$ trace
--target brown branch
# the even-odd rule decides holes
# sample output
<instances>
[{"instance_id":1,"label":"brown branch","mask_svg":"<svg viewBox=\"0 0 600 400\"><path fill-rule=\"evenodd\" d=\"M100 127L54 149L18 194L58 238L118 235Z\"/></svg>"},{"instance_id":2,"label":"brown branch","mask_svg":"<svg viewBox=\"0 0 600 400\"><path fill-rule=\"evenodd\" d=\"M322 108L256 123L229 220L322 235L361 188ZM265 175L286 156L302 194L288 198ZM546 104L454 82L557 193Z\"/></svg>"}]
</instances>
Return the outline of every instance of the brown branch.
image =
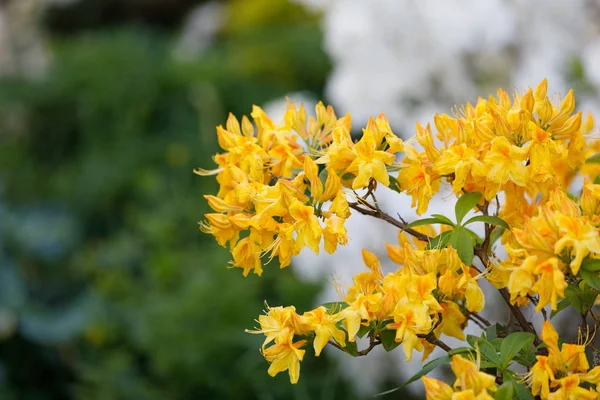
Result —
<instances>
[{"instance_id":1,"label":"brown branch","mask_svg":"<svg viewBox=\"0 0 600 400\"><path fill-rule=\"evenodd\" d=\"M408 227L406 223L401 222L390 215L384 212L379 209L372 206L367 203L364 203L372 209L367 209L360 207L360 203L349 203L350 208L364 215L368 215L383 220L400 229L411 235L420 241L429 242L433 239L429 236Z\"/></svg>"},{"instance_id":2,"label":"brown branch","mask_svg":"<svg viewBox=\"0 0 600 400\"><path fill-rule=\"evenodd\" d=\"M360 351L357 351L356 357L357 356L365 356L370 353L371 350L382 343L380 338L379 337L375 338L374 336L370 336L370 342L369 347ZM341 346L337 343L331 340L327 343L338 349L345 352L344 347Z\"/></svg>"},{"instance_id":3,"label":"brown branch","mask_svg":"<svg viewBox=\"0 0 600 400\"><path fill-rule=\"evenodd\" d=\"M492 326L491 325L491 323L486 319L477 313L469 313L470 316L472 316L478 320L483 324L488 327Z\"/></svg>"}]
</instances>

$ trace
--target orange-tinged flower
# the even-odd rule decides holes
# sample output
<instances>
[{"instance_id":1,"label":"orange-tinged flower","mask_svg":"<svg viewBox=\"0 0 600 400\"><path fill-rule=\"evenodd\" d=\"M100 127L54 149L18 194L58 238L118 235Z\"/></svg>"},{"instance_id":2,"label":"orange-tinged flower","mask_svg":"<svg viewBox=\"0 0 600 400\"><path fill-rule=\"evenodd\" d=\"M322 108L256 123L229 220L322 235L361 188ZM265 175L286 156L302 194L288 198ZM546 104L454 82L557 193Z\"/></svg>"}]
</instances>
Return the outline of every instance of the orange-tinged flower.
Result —
<instances>
[{"instance_id":1,"label":"orange-tinged flower","mask_svg":"<svg viewBox=\"0 0 600 400\"><path fill-rule=\"evenodd\" d=\"M451 387L447 384L443 382L436 379L430 378L424 376L421 378L425 386L426 398L428 400L453 400L453 391Z\"/></svg>"},{"instance_id":2,"label":"orange-tinged flower","mask_svg":"<svg viewBox=\"0 0 600 400\"><path fill-rule=\"evenodd\" d=\"M539 294L539 299L536 308L536 312L540 312L542 308L549 304L552 306L552 310L556 310L558 298L564 298L564 291L568 286L563 273L562 272L559 267L559 261L556 256L537 264L533 272L538 275L539 279L534 285L532 289L534 292Z\"/></svg>"}]
</instances>

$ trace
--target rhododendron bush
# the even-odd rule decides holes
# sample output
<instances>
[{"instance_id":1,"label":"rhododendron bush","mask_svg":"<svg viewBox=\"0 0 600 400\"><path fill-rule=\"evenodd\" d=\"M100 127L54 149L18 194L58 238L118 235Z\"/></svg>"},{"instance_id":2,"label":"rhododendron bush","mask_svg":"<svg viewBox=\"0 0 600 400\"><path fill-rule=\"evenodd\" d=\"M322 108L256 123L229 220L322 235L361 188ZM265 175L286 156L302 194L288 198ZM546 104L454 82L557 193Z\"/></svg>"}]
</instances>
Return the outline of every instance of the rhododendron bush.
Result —
<instances>
[{"instance_id":1,"label":"rhododendron bush","mask_svg":"<svg viewBox=\"0 0 600 400\"><path fill-rule=\"evenodd\" d=\"M545 79L534 89L512 96L500 89L496 95L434 118L434 126L417 124L415 137L405 141L394 135L384 114L369 120L359 141L352 140L350 115L338 118L331 107L318 103L315 117L308 117L305 109L290 102L282 121L274 122L257 106L249 118L230 115L225 126L216 127L219 143L224 152L214 157L218 169L194 171L201 175L215 175L220 187L218 194L205 196L213 211L199 227L232 251L231 266L260 276L267 263L276 258L282 269L306 246L316 253L323 247L329 254L348 241L344 223L353 212L381 219L398 228L398 238L386 244L388 256L399 268L384 276L378 257L367 249L361 250L366 270L356 275L350 288L337 287L341 300L302 313L293 306L268 306L252 333L266 336L260 350L270 365L268 372L272 376L287 370L292 383L298 382L301 362L310 347L318 357L326 345L355 356L365 356L378 345L391 352L400 345L409 361L417 351L425 364L422 370L401 386L422 379L428 399L599 398L596 386L600 381L599 355L591 342L599 322L594 306L600 290L600 141L592 135L594 118L575 111L574 93L570 91L560 102L551 102ZM381 209L376 198L381 185L410 196L418 216L428 212L430 199L447 184L457 198L454 215L435 214L409 223L399 215L390 215ZM487 279L499 292L511 311L516 328L505 326L482 316L486 300L479 283ZM561 340L551 321L555 314L571 308L580 316L578 325L571 326L578 343ZM457 379L449 383L427 377L428 372L448 363ZM521 308L531 303L544 320L542 329L536 330ZM464 335L464 328L470 323L481 328L481 336ZM571 182L582 176L583 189L570 194ZM447 336L463 341L463 346L452 348L444 341ZM433 360L426 360L437 346L448 353ZM471 229L478 224L484 227L480 236ZM505 260L496 255L501 247L506 251ZM357 345L357 337L366 339L364 347Z\"/></svg>"}]
</instances>

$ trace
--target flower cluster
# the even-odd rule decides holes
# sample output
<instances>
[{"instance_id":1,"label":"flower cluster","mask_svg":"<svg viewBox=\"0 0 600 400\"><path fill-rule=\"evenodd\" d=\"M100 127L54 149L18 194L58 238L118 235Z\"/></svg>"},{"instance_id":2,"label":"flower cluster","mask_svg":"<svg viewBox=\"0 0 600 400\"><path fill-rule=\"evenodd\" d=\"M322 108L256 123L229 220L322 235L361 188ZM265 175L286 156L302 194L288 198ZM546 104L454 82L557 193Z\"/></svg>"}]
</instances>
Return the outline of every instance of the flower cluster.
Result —
<instances>
[{"instance_id":1,"label":"flower cluster","mask_svg":"<svg viewBox=\"0 0 600 400\"><path fill-rule=\"evenodd\" d=\"M494 267L489 279L497 288L508 287L511 294L511 300L514 304L525 305L535 296L537 302L536 311L540 311L549 304L556 311L558 299L565 297L565 290L567 286L567 278L582 279L579 273L583 262L597 258L600 254L600 237L598 229L593 220L598 218L596 207L600 200L600 186L586 182L584 186L580 206L559 189L550 193L548 202L536 207L537 213L533 216L521 215L524 221L520 224L514 223L512 233L506 235L505 245L509 258Z\"/></svg>"},{"instance_id":2,"label":"flower cluster","mask_svg":"<svg viewBox=\"0 0 600 400\"><path fill-rule=\"evenodd\" d=\"M350 117L336 118L332 108L317 104L315 118L308 118L305 109L290 103L281 123L275 124L256 106L251 114L256 127L245 116L240 122L230 115L226 127L217 127L219 143L225 152L214 157L219 169L195 171L201 175L216 174L220 189L217 196L205 196L213 210L200 227L225 247L229 241L235 267L261 275L263 255L278 257L281 267L289 265L291 258L307 246L317 254L321 245L330 253L347 240L344 224L351 210L385 220L400 229L398 245L387 244L388 257L401 267L384 276L377 256L364 249L362 255L368 271L357 274L343 295L341 285L337 287L343 300L299 315L293 306L270 308L258 321L260 328L252 332L266 335L262 348L271 376L288 369L292 383L297 383L305 345L312 343L317 357L328 343L352 355L365 355L380 343L388 352L401 344L409 361L414 350L422 351L424 361L435 347L455 351L443 342L443 335L467 341L472 347L460 349L460 353L482 357L484 366L473 364L454 351L451 364L458 379L453 387L425 378L428 398L489 399L497 391L495 383L507 379L497 390L504 397L513 390L527 390L511 367L515 361L528 369L527 381L533 394L546 398L594 398L600 367L590 368L584 352L589 342L558 348L557 335L547 320L540 338L519 308L532 302L545 319L548 306L556 313L570 307L582 317L582 330L588 329L588 318L599 328L600 318L592 311L600 290L600 144L588 135L595 123L590 115L583 123L581 111L576 113L572 90L558 105L549 101L546 79L533 89L511 97L504 91L455 111L455 116L435 115L435 135L431 125L416 124L416 138L404 141L394 135L385 116L370 119L359 140L352 141ZM380 210L375 194L379 184L410 196L418 215L428 212L430 199L445 185L458 197L454 221L438 213L409 224ZM485 278L499 289L522 332L511 332L479 315L486 303L478 281ZM578 173L586 178L578 197L567 192ZM465 337L464 328L471 321L484 331L481 337ZM495 255L493 245L500 237L509 257L502 261ZM467 226L473 223L484 223L484 234L480 237ZM369 338L368 348L358 351L355 337ZM496 369L497 377L479 371L488 368ZM478 214L465 221L466 215L474 209ZM543 343L548 347L548 355L544 354Z\"/></svg>"},{"instance_id":3,"label":"flower cluster","mask_svg":"<svg viewBox=\"0 0 600 400\"><path fill-rule=\"evenodd\" d=\"M531 386L532 395L540 395L542 399L598 399L598 393L596 388L585 388L580 385L585 383L597 386L600 382L600 366L595 366L591 371L585 352L589 342L580 342L576 344L563 343L560 348L558 334L550 322L545 321L542 331L542 338L548 349L548 355L537 355L537 361L531 369L526 378ZM551 388L557 389L550 392Z\"/></svg>"},{"instance_id":4,"label":"flower cluster","mask_svg":"<svg viewBox=\"0 0 600 400\"><path fill-rule=\"evenodd\" d=\"M214 236L220 245L225 246L229 242L233 257L232 265L243 268L244 277L252 271L259 276L262 272L261 255L269 253L271 258L277 257L282 268L289 265L292 256L297 254L306 246L318 253L322 238L327 252L335 251L337 244L345 244L347 240L344 222L349 215L348 203L342 188L342 180L332 166L320 171L314 159L318 157L322 149L337 138L351 142L349 134L350 126L349 117L337 119L331 107L326 108L320 103L316 108L318 119L308 118L303 107L296 109L291 102L282 123L277 125L258 107L254 107L252 114L256 129L247 117L242 118L241 123L231 114L225 128L218 126L217 131L220 146L226 152L213 157L219 168L211 171L200 169L194 171L200 175L216 175L221 188L216 196L206 195L209 205L216 212L204 215L208 221L201 223L201 230ZM328 210L322 210L323 203L330 201ZM325 227L321 225L319 218L325 220ZM348 159L352 160L354 155L351 150ZM301 138L305 147L298 143Z\"/></svg>"},{"instance_id":5,"label":"flower cluster","mask_svg":"<svg viewBox=\"0 0 600 400\"><path fill-rule=\"evenodd\" d=\"M392 273L383 276L378 258L367 250L362 250L363 260L369 270L356 275L342 302L332 304L329 309L321 306L300 316L293 306L269 308L267 314L259 317L260 328L249 333L263 333L266 337L263 347L263 354L271 364L269 374L273 375L289 368L292 383L297 382L300 362L305 352L299 349L312 340L317 357L332 337L341 348L346 347L346 340L353 344L358 336L363 336L368 333L372 343L381 343L385 334L392 333L390 341L402 345L408 360L412 358L412 350L424 351L424 360L435 347L435 340L443 334L464 340L463 330L466 325L467 315L481 311L484 307L484 296L477 283L476 271L462 263L456 251L451 247L443 249L423 250L426 244L420 241L418 251L411 246L389 246L390 257L405 266ZM407 238L401 233L401 242L407 244ZM273 341L274 345L264 348Z\"/></svg>"}]
</instances>

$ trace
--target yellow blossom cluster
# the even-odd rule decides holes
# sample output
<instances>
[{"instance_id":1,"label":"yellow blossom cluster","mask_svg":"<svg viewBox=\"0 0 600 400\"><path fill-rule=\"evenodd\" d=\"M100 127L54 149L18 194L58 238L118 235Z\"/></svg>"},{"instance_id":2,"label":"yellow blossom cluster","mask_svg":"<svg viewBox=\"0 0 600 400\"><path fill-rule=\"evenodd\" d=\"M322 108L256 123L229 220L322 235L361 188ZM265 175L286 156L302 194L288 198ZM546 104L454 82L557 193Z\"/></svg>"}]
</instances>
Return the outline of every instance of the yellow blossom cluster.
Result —
<instances>
[{"instance_id":1,"label":"yellow blossom cluster","mask_svg":"<svg viewBox=\"0 0 600 400\"><path fill-rule=\"evenodd\" d=\"M453 387L441 381L432 378L422 377L425 388L427 400L492 400L495 398L490 394L496 391L495 377L489 374L479 371L479 365L468 360L458 355L453 355L451 363L452 370L456 377Z\"/></svg>"},{"instance_id":2,"label":"yellow blossom cluster","mask_svg":"<svg viewBox=\"0 0 600 400\"><path fill-rule=\"evenodd\" d=\"M488 278L498 288L508 287L511 294L511 301L515 304L526 305L533 296L537 296L537 311L550 304L553 310L557 309L558 299L566 297L564 292L567 287L566 277L577 277L584 259L594 259L600 256L600 235L596 224L598 209L600 202L600 185L590 183L586 180L581 199L581 206L569 198L563 190L557 189L550 192L548 201L536 206L536 216L526 217L520 227L515 223L511 233L505 235L505 245L509 258L493 268Z\"/></svg>"},{"instance_id":3,"label":"yellow blossom cluster","mask_svg":"<svg viewBox=\"0 0 600 400\"><path fill-rule=\"evenodd\" d=\"M560 347L558 334L550 322L545 321L542 331L542 339L548 350L548 355L540 355L536 356L537 361L528 373L526 378L531 387L532 394L535 396L539 394L542 400L576 399L595 400L600 398L596 388L600 381L600 365L591 369L585 352L588 344L581 341L577 344L564 343Z\"/></svg>"},{"instance_id":4,"label":"yellow blossom cluster","mask_svg":"<svg viewBox=\"0 0 600 400\"><path fill-rule=\"evenodd\" d=\"M231 248L233 266L261 276L264 258L277 258L282 268L290 264L291 258L307 247L317 253L322 246L329 254L348 242L345 224L352 210L389 222L400 229L397 245L387 244L388 257L402 267L384 276L378 258L366 249L361 253L368 270L355 276L340 302L298 314L293 306L269 308L254 332L267 336L260 350L270 364L269 375L288 370L292 383L297 383L305 346L312 343L317 357L328 343L353 355L364 355L380 343L388 350L401 344L409 360L414 350L422 351L424 360L436 346L451 351L441 338L444 334L464 341L464 328L470 319L485 329L496 328L478 314L486 303L477 280L485 278L499 289L523 333L521 347L513 344L502 345L504 338L491 331L490 342L483 333L486 363L499 371L497 378L480 371L479 366L455 354L451 363L457 379L453 386L423 377L429 399L492 399L499 378L516 375L508 369L521 351L517 362L528 368L527 380L533 394L546 399L599 398L594 387L600 379L600 366L590 368L584 352L589 343L558 345L557 333L546 320L541 339L519 308L531 302L543 313L548 305L556 312L571 305L587 324L587 319L600 320L591 310L600 290L600 141L592 140L593 118L576 111L573 90L554 105L547 93L546 79L535 88L511 97L506 91L455 110L454 115L435 115L433 126L417 124L415 137L404 142L394 135L384 114L370 119L359 140L352 140L350 115L338 119L332 108L317 104L315 117L308 117L304 107L289 103L281 122L275 123L258 107L240 121L230 114L225 127L217 127L218 142L224 152L214 156L218 169L194 171L201 175L215 175L220 186L217 196L205 195L213 212L207 214L199 229L214 236L220 245ZM458 198L455 221L436 214L409 224L380 210L375 195L379 184L412 197L412 206L419 216L429 211L430 200L445 184ZM582 192L574 196L567 192L578 174L584 178ZM508 258L500 261L492 247L500 237ZM355 337L368 335L370 347L358 352ZM466 226L475 222L485 223L482 238ZM463 221L466 214L473 209L482 214ZM548 349L548 356L539 351L543 341ZM433 224L443 227L435 232Z\"/></svg>"},{"instance_id":5,"label":"yellow blossom cluster","mask_svg":"<svg viewBox=\"0 0 600 400\"><path fill-rule=\"evenodd\" d=\"M389 182L388 169L394 169L394 153L402 149L402 141L393 134L385 117L370 120L361 140L354 144L350 135L350 117L336 118L333 109L320 103L316 107L317 118L309 117L302 105L298 109L291 101L281 122L277 125L256 105L251 114L257 129L245 115L240 122L231 114L225 127L217 127L219 145L225 152L213 157L219 168L210 171L202 169L194 171L200 175L216 175L220 188L217 196L206 195L209 205L216 212L205 214L207 221L201 223L201 230L214 236L220 245L225 246L229 242L233 257L232 266L243 268L245 276L252 271L260 276L262 272L261 255L269 253L271 258L278 257L281 268L289 265L291 257L307 246L317 254L322 240L326 251L332 253L339 244L347 244L346 230L343 224L350 214L347 198L343 188L359 189L368 187L373 178L388 186Z\"/></svg>"},{"instance_id":6,"label":"yellow blossom cluster","mask_svg":"<svg viewBox=\"0 0 600 400\"><path fill-rule=\"evenodd\" d=\"M424 360L435 347L428 336L438 338L443 334L464 340L463 330L466 325L466 314L480 312L484 307L484 296L478 285L476 271L462 263L453 247L443 249L423 250L425 243L416 243L422 249L416 250L411 246L388 246L390 257L395 261L401 261L404 267L384 276L381 269L379 260L372 252L362 250L363 260L369 270L356 275L344 298L344 302L336 303L328 310L323 306L299 316L293 306L269 308L267 314L259 317L260 328L250 333L263 333L266 337L263 347L263 354L270 363L269 374L273 375L289 368L292 383L297 382L300 362L305 354L300 348L310 341L314 341L314 349L317 356L331 338L342 348L355 341L361 327L367 328L373 340L382 341L381 332L394 331L394 341L402 345L408 360L412 358L412 350L424 351ZM407 239L400 233L401 242L407 243ZM275 345L264 348L273 340Z\"/></svg>"}]
</instances>

